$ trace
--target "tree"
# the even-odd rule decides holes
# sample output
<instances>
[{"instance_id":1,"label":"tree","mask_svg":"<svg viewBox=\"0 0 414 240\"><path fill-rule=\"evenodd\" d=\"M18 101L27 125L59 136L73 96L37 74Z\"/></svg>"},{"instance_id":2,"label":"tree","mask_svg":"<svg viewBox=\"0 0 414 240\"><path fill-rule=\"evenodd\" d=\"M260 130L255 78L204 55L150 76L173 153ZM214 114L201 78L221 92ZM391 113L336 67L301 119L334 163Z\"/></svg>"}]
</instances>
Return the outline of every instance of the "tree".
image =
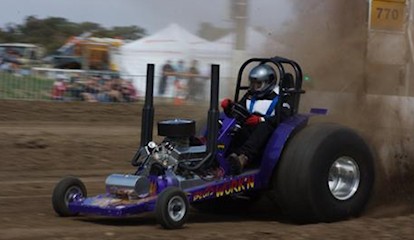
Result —
<instances>
[{"instance_id":1,"label":"tree","mask_svg":"<svg viewBox=\"0 0 414 240\"><path fill-rule=\"evenodd\" d=\"M104 29L99 25L99 24L91 22L83 22L78 25L80 26L78 26L82 33L83 32L89 32L100 31Z\"/></svg>"},{"instance_id":2,"label":"tree","mask_svg":"<svg viewBox=\"0 0 414 240\"><path fill-rule=\"evenodd\" d=\"M91 22L73 23L64 18L58 17L50 17L43 19L38 18L35 16L28 16L23 24L19 25L11 24L7 24L4 31L0 29L0 42L17 42L38 44L45 48L47 54L53 53L55 51L61 46L72 36L77 36L85 32L90 32L97 37L104 37L115 38L115 37L134 40L142 37L146 34L146 30L137 26L115 27L107 29L96 23Z\"/></svg>"},{"instance_id":3,"label":"tree","mask_svg":"<svg viewBox=\"0 0 414 240\"><path fill-rule=\"evenodd\" d=\"M122 38L123 39L138 39L143 37L147 34L146 33L145 29L141 28L137 26L127 26L125 27L116 27L112 28L110 32L112 36L117 36Z\"/></svg>"}]
</instances>

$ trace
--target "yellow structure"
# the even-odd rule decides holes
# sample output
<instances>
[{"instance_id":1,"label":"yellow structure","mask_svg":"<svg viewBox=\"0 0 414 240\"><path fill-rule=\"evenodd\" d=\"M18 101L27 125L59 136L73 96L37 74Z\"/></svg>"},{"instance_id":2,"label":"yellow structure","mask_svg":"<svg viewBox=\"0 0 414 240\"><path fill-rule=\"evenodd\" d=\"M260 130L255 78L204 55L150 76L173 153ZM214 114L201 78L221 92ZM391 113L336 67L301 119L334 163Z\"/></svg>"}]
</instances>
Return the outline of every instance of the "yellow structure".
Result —
<instances>
[{"instance_id":1,"label":"yellow structure","mask_svg":"<svg viewBox=\"0 0 414 240\"><path fill-rule=\"evenodd\" d=\"M59 68L79 69L88 70L106 70L117 71L119 70L113 60L114 55L118 52L120 46L122 46L124 42L120 39L90 37L90 34L85 34L78 37L71 37L64 46L63 46L57 51L62 53L55 57L56 61L55 65Z\"/></svg>"},{"instance_id":2,"label":"yellow structure","mask_svg":"<svg viewBox=\"0 0 414 240\"><path fill-rule=\"evenodd\" d=\"M407 13L406 12L406 0L372 0L370 12L370 26L371 30L376 30L399 31L404 31L404 28L406 20Z\"/></svg>"},{"instance_id":3,"label":"yellow structure","mask_svg":"<svg viewBox=\"0 0 414 240\"><path fill-rule=\"evenodd\" d=\"M88 38L78 43L75 47L75 55L79 56L83 56L87 61L88 66L90 69L103 70L107 70L118 71L117 67L111 60L111 55L113 51L118 48L123 44L122 40L117 39L99 38Z\"/></svg>"}]
</instances>

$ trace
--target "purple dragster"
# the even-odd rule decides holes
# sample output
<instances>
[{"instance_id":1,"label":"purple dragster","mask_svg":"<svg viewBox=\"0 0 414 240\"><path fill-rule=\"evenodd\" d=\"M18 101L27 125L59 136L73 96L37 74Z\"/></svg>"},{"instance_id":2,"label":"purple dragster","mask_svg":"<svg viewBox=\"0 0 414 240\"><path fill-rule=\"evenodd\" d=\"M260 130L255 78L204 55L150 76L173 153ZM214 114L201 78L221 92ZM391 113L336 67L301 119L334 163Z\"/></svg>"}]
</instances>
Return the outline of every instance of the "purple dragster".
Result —
<instances>
[{"instance_id":1,"label":"purple dragster","mask_svg":"<svg viewBox=\"0 0 414 240\"><path fill-rule=\"evenodd\" d=\"M334 123L324 123L308 124L308 119L313 114L298 114L300 96L302 92L302 70L295 61L280 57L248 59L241 67L237 79L234 102L238 102L241 93L248 91L249 87L241 84L245 68L251 64L266 63L272 66L278 74L279 100L275 112L279 116L284 103L290 104L289 116L282 121L279 117L276 128L270 138L257 164L246 167L240 175L231 175L227 158L230 152L229 147L236 132L243 128L244 119L249 115L248 111L238 104L234 104L229 115L220 113L218 107L219 79L219 65L212 65L210 105L207 123L201 137L196 136L195 120L177 118L157 122L158 134L165 137L161 143L154 143L152 139L154 112L153 101L154 65L148 64L145 102L142 112L141 145L131 162L137 169L130 174L112 174L105 179L106 192L97 196L87 197L85 185L77 177L66 177L57 184L53 192L52 203L57 214L61 216L88 215L124 216L153 211L159 223L166 229L174 229L182 227L187 220L190 205L201 211L222 211L248 205L264 193L290 220L301 223L337 221L360 215L368 201L374 181L374 170L373 159L370 149L361 136L351 129Z\"/></svg>"}]
</instances>

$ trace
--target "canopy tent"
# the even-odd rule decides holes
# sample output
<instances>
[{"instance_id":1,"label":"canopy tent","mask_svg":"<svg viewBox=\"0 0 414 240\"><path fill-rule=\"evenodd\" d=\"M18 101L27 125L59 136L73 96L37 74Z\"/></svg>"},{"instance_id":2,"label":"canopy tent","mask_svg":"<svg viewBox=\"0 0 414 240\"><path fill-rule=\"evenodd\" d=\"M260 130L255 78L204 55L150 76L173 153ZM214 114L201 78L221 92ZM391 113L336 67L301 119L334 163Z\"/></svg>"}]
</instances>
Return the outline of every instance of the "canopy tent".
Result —
<instances>
[{"instance_id":1,"label":"canopy tent","mask_svg":"<svg viewBox=\"0 0 414 240\"><path fill-rule=\"evenodd\" d=\"M176 24L170 24L169 26L162 30L152 35L127 44L122 47L123 53L132 55L143 54L167 54L175 56L182 56L187 55L188 49L193 48L197 46L207 42L207 41L190 33L178 25Z\"/></svg>"},{"instance_id":2,"label":"canopy tent","mask_svg":"<svg viewBox=\"0 0 414 240\"><path fill-rule=\"evenodd\" d=\"M173 64L177 63L178 60L184 60L186 63L186 67L189 67L189 63L194 57L191 52L209 41L207 41L190 33L183 28L176 24L170 24L169 26L152 35L127 44L121 47L119 61L120 69L123 74L131 76L134 80L134 84L139 90L144 91L145 89L145 83L146 67L148 63L152 63L156 65L155 72L155 87L157 86L162 66L168 60L172 60Z\"/></svg>"}]
</instances>

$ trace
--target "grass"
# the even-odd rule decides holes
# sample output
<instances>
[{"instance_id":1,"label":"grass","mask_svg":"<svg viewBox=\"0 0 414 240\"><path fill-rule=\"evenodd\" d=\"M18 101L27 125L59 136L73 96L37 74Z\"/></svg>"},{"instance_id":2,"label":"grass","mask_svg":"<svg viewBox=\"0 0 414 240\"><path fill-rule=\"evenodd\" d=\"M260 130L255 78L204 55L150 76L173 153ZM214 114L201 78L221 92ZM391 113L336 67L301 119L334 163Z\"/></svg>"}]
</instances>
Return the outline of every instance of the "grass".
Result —
<instances>
[{"instance_id":1,"label":"grass","mask_svg":"<svg viewBox=\"0 0 414 240\"><path fill-rule=\"evenodd\" d=\"M54 81L49 79L41 78L29 75L25 76L21 76L5 72L0 72L0 99L16 99L39 100L50 100L52 86Z\"/></svg>"}]
</instances>

